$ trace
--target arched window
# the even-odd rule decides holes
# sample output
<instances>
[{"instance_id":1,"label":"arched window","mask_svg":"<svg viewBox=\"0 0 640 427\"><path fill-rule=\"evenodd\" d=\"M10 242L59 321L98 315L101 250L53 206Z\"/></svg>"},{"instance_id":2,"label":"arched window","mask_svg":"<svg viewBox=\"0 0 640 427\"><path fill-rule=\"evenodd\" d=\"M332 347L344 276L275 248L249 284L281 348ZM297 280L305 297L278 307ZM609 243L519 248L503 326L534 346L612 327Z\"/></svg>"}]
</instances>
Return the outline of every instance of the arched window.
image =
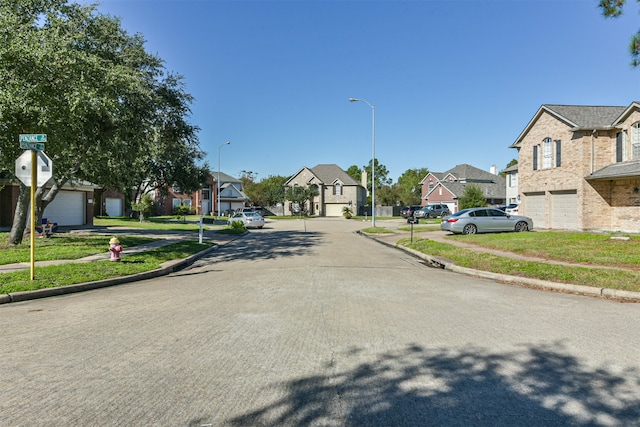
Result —
<instances>
[{"instance_id":1,"label":"arched window","mask_svg":"<svg viewBox=\"0 0 640 427\"><path fill-rule=\"evenodd\" d=\"M342 195L342 187L340 183L338 182L337 181L334 185L334 195Z\"/></svg>"}]
</instances>

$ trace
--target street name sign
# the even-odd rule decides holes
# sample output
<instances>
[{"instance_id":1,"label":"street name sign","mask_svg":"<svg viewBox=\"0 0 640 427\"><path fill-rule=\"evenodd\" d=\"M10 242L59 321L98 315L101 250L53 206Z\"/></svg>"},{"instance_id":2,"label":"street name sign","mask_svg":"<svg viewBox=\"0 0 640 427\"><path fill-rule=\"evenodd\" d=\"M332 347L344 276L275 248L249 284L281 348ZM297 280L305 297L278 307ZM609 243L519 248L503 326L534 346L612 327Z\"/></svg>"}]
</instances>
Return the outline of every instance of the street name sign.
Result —
<instances>
[{"instance_id":1,"label":"street name sign","mask_svg":"<svg viewBox=\"0 0 640 427\"><path fill-rule=\"evenodd\" d=\"M44 150L45 146L44 143L47 142L47 134L20 134L19 136L20 148L23 149L35 150L40 151Z\"/></svg>"}]
</instances>

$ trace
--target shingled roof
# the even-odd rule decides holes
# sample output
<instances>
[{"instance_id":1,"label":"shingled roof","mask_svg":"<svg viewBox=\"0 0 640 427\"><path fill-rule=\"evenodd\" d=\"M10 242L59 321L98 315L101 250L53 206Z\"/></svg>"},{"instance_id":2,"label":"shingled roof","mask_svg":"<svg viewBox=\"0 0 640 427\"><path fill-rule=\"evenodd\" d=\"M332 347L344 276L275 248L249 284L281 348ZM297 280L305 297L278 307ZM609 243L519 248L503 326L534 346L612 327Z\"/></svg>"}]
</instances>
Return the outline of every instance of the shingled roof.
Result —
<instances>
[{"instance_id":1,"label":"shingled roof","mask_svg":"<svg viewBox=\"0 0 640 427\"><path fill-rule=\"evenodd\" d=\"M330 184L337 180L339 180L342 184L347 185L360 185L360 183L355 180L336 164L320 164L310 169L316 177L326 184Z\"/></svg>"}]
</instances>

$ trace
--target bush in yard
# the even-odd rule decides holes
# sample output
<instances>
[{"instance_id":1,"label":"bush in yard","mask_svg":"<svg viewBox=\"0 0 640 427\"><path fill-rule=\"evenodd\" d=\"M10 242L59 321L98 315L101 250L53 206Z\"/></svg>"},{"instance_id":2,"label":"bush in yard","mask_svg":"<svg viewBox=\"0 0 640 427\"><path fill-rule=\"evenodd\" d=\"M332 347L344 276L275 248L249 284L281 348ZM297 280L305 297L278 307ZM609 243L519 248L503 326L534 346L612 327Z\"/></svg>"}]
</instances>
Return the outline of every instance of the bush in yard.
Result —
<instances>
[{"instance_id":1,"label":"bush in yard","mask_svg":"<svg viewBox=\"0 0 640 427\"><path fill-rule=\"evenodd\" d=\"M486 207L487 205L486 195L484 193L482 189L479 185L471 183L471 184L466 185L464 192L459 199L460 210L465 209L479 207Z\"/></svg>"},{"instance_id":2,"label":"bush in yard","mask_svg":"<svg viewBox=\"0 0 640 427\"><path fill-rule=\"evenodd\" d=\"M245 230L246 228L243 222L237 221L233 221L235 222L232 222L230 227L235 230Z\"/></svg>"}]
</instances>

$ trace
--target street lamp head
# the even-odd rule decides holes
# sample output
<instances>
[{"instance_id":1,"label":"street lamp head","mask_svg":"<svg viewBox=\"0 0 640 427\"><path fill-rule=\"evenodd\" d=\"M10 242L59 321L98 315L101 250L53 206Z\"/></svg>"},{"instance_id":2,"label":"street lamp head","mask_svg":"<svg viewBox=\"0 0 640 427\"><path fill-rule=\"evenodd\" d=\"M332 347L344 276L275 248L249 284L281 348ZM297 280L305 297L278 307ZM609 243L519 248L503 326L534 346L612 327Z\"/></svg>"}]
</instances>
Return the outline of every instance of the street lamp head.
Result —
<instances>
[{"instance_id":1,"label":"street lamp head","mask_svg":"<svg viewBox=\"0 0 640 427\"><path fill-rule=\"evenodd\" d=\"M356 102L360 100L356 98L349 98L349 102Z\"/></svg>"},{"instance_id":2,"label":"street lamp head","mask_svg":"<svg viewBox=\"0 0 640 427\"><path fill-rule=\"evenodd\" d=\"M228 145L232 142L228 141L224 143L226 144L224 145Z\"/></svg>"}]
</instances>

